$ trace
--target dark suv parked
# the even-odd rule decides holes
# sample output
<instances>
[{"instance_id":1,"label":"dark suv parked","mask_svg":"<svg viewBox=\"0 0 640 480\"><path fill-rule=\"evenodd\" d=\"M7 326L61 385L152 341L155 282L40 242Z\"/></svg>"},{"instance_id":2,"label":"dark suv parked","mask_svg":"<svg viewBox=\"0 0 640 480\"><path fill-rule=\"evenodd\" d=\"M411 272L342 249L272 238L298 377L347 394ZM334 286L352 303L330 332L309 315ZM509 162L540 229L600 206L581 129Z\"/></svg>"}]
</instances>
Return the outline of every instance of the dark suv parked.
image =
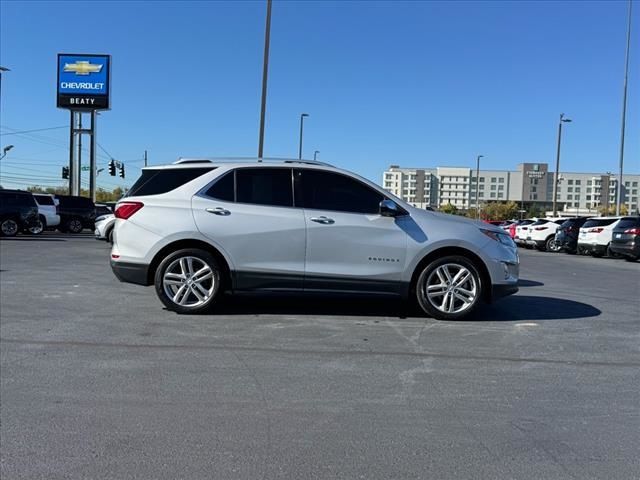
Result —
<instances>
[{"instance_id":1,"label":"dark suv parked","mask_svg":"<svg viewBox=\"0 0 640 480\"><path fill-rule=\"evenodd\" d=\"M612 233L612 239L609 245L610 250L614 253L624 256L627 261L637 261L640 257L640 217L623 217L620 221Z\"/></svg>"},{"instance_id":2,"label":"dark suv parked","mask_svg":"<svg viewBox=\"0 0 640 480\"><path fill-rule=\"evenodd\" d=\"M578 237L580 229L588 219L588 217L574 217L566 220L561 224L556 233L555 239L557 247L566 252L566 253L575 254L577 250Z\"/></svg>"},{"instance_id":3,"label":"dark suv parked","mask_svg":"<svg viewBox=\"0 0 640 480\"><path fill-rule=\"evenodd\" d=\"M59 201L58 210L60 217L60 223L59 230L63 232L80 233L84 228L94 230L94 222L96 213L95 204L88 198L76 196L56 195L56 197Z\"/></svg>"},{"instance_id":4,"label":"dark suv parked","mask_svg":"<svg viewBox=\"0 0 640 480\"><path fill-rule=\"evenodd\" d=\"M38 207L33 196L30 192L16 190L0 189L0 234L4 236L14 236L20 231L33 227L38 222Z\"/></svg>"}]
</instances>

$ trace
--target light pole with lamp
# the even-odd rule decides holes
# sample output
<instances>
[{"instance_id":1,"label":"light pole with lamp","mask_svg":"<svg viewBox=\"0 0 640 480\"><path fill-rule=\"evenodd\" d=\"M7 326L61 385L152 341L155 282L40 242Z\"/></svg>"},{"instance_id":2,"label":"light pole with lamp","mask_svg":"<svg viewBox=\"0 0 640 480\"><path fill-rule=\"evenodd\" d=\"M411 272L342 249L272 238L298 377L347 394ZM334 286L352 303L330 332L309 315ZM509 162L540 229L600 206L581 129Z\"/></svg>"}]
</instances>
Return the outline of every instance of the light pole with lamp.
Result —
<instances>
[{"instance_id":1,"label":"light pole with lamp","mask_svg":"<svg viewBox=\"0 0 640 480\"><path fill-rule=\"evenodd\" d=\"M300 125L299 146L299 159L302 159L302 155L303 135L303 129L304 119L305 117L309 117L309 114L303 112L300 116Z\"/></svg>"},{"instance_id":2,"label":"light pole with lamp","mask_svg":"<svg viewBox=\"0 0 640 480\"><path fill-rule=\"evenodd\" d=\"M7 146L3 148L2 155L0 156L0 160L2 160L13 147L14 149L14 145L7 145Z\"/></svg>"},{"instance_id":3,"label":"light pole with lamp","mask_svg":"<svg viewBox=\"0 0 640 480\"><path fill-rule=\"evenodd\" d=\"M560 155L561 149L562 125L563 123L567 123L573 120L564 117L565 113L561 113L559 119L558 129L557 152L555 173L554 177L553 200L553 217L557 217L557 192L559 180Z\"/></svg>"},{"instance_id":4,"label":"light pole with lamp","mask_svg":"<svg viewBox=\"0 0 640 480\"><path fill-rule=\"evenodd\" d=\"M478 155L477 158L476 179L476 196L475 200L476 208L476 215L477 219L480 219L479 195L479 173L480 159L484 157L483 155Z\"/></svg>"},{"instance_id":5,"label":"light pole with lamp","mask_svg":"<svg viewBox=\"0 0 640 480\"><path fill-rule=\"evenodd\" d=\"M316 151L315 149L314 154L313 160L316 161L317 161L317 154L321 152L317 150Z\"/></svg>"}]
</instances>

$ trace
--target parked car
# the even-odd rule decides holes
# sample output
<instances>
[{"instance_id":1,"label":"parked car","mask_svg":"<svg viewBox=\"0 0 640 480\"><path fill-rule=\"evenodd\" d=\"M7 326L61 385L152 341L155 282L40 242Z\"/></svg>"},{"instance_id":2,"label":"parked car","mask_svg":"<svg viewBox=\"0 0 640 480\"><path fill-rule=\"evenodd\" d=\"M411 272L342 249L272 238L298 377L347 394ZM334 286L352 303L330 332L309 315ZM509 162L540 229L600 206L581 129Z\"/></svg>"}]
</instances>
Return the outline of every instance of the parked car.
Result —
<instances>
[{"instance_id":1,"label":"parked car","mask_svg":"<svg viewBox=\"0 0 640 480\"><path fill-rule=\"evenodd\" d=\"M76 196L56 195L56 197L59 201L58 210L60 217L60 223L59 230L64 232L79 233L84 229L94 230L95 210L95 205L89 198Z\"/></svg>"},{"instance_id":2,"label":"parked car","mask_svg":"<svg viewBox=\"0 0 640 480\"><path fill-rule=\"evenodd\" d=\"M563 218L546 218L542 219L539 219L528 226L526 240L526 244L542 251L558 252L559 250L555 240L556 231L561 223L562 223L567 219Z\"/></svg>"},{"instance_id":3,"label":"parked car","mask_svg":"<svg viewBox=\"0 0 640 480\"><path fill-rule=\"evenodd\" d=\"M14 236L18 233L33 227L38 221L38 206L32 194L26 191L6 189L0 189L0 235L10 237Z\"/></svg>"},{"instance_id":4,"label":"parked car","mask_svg":"<svg viewBox=\"0 0 640 480\"><path fill-rule=\"evenodd\" d=\"M556 238L555 236L556 245L562 250L568 253L573 254L577 252L577 247L579 232L580 229L588 219L588 217L574 217L566 220L560 226L556 232Z\"/></svg>"},{"instance_id":5,"label":"parked car","mask_svg":"<svg viewBox=\"0 0 640 480\"><path fill-rule=\"evenodd\" d=\"M38 206L38 219L35 225L29 228L27 232L34 234L40 234L46 229L56 227L60 224L60 217L57 211L57 202L53 194L42 194L34 193L33 196Z\"/></svg>"},{"instance_id":6,"label":"parked car","mask_svg":"<svg viewBox=\"0 0 640 480\"><path fill-rule=\"evenodd\" d=\"M96 220L100 217L106 215L113 214L113 209L107 204L95 204L95 216Z\"/></svg>"},{"instance_id":7,"label":"parked car","mask_svg":"<svg viewBox=\"0 0 640 480\"><path fill-rule=\"evenodd\" d=\"M622 256L629 261L637 261L640 257L640 217L622 217L612 231L612 238L609 247L610 251L614 253Z\"/></svg>"},{"instance_id":8,"label":"parked car","mask_svg":"<svg viewBox=\"0 0 640 480\"><path fill-rule=\"evenodd\" d=\"M530 225L538 219L526 219L522 220L516 225L514 235L513 233L512 237L515 243L520 246L526 246L526 238L528 230Z\"/></svg>"},{"instance_id":9,"label":"parked car","mask_svg":"<svg viewBox=\"0 0 640 480\"><path fill-rule=\"evenodd\" d=\"M488 224L413 207L371 182L352 173L323 164L303 161L238 162L230 161L215 163L204 161L143 168L142 175L116 207L116 223L111 258L112 270L121 281L154 286L158 297L168 309L181 313L198 313L213 307L223 291L289 291L359 293L414 298L425 313L440 319L459 319L467 316L484 300L488 301L517 291L519 261L515 245L505 232Z\"/></svg>"},{"instance_id":10,"label":"parked car","mask_svg":"<svg viewBox=\"0 0 640 480\"><path fill-rule=\"evenodd\" d=\"M578 253L585 254L590 254L596 257L600 257L606 254L611 256L611 252L609 252L609 245L612 239L613 230L617 225L621 217L610 216L612 217L604 217L590 218L580 229L578 240Z\"/></svg>"},{"instance_id":11,"label":"parked car","mask_svg":"<svg viewBox=\"0 0 640 480\"><path fill-rule=\"evenodd\" d=\"M95 227L94 234L96 239L108 241L109 243L113 243L113 231L115 224L116 219L114 214L108 214L97 217L95 221Z\"/></svg>"}]
</instances>

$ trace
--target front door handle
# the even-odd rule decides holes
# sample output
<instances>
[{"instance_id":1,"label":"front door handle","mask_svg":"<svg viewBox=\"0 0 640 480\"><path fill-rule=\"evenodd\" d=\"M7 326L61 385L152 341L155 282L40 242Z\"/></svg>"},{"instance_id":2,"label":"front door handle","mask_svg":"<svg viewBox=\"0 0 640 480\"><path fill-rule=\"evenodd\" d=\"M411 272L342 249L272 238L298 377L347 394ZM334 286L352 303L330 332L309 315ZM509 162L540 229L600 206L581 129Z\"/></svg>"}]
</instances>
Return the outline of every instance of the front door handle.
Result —
<instances>
[{"instance_id":1,"label":"front door handle","mask_svg":"<svg viewBox=\"0 0 640 480\"><path fill-rule=\"evenodd\" d=\"M213 214L221 216L227 216L231 214L231 212L221 207L217 207L215 208L207 208L206 211Z\"/></svg>"},{"instance_id":2,"label":"front door handle","mask_svg":"<svg viewBox=\"0 0 640 480\"><path fill-rule=\"evenodd\" d=\"M334 224L335 222L334 220L325 216L321 216L319 217L312 217L310 220L317 223L324 224Z\"/></svg>"}]
</instances>

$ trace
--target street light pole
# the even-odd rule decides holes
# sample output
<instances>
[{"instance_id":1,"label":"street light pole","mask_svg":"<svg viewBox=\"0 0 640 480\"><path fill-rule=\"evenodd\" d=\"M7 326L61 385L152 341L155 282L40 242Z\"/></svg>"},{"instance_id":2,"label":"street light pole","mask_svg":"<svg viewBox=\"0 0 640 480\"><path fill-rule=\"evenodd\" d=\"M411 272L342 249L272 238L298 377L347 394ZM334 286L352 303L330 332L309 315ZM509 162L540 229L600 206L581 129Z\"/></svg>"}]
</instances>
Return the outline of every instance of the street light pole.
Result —
<instances>
[{"instance_id":1,"label":"street light pole","mask_svg":"<svg viewBox=\"0 0 640 480\"><path fill-rule=\"evenodd\" d=\"M302 159L302 155L303 135L303 130L304 118L310 116L306 113L302 113L300 116L300 124L299 145L299 159Z\"/></svg>"},{"instance_id":2,"label":"street light pole","mask_svg":"<svg viewBox=\"0 0 640 480\"><path fill-rule=\"evenodd\" d=\"M317 154L321 152L317 150L316 150L315 149L314 154L313 160L316 161L317 159Z\"/></svg>"},{"instance_id":3,"label":"street light pole","mask_svg":"<svg viewBox=\"0 0 640 480\"><path fill-rule=\"evenodd\" d=\"M5 67L0 66L0 110L1 108L1 93L2 77L2 73L5 72L10 71L10 69Z\"/></svg>"},{"instance_id":4,"label":"street light pole","mask_svg":"<svg viewBox=\"0 0 640 480\"><path fill-rule=\"evenodd\" d=\"M479 173L480 159L484 157L483 155L478 155L477 158L476 179L476 196L475 200L476 206L476 215L477 219L480 219L479 195Z\"/></svg>"},{"instance_id":5,"label":"street light pole","mask_svg":"<svg viewBox=\"0 0 640 480\"><path fill-rule=\"evenodd\" d=\"M13 147L14 149L14 145L7 145L7 146L3 148L2 153L0 156L0 160L2 160Z\"/></svg>"},{"instance_id":6,"label":"street light pole","mask_svg":"<svg viewBox=\"0 0 640 480\"><path fill-rule=\"evenodd\" d=\"M559 119L558 132L557 149L556 164L554 180L553 197L553 217L557 217L557 192L559 180L560 154L561 150L562 124L566 122L571 122L571 120L567 118L564 118L564 113L561 113Z\"/></svg>"},{"instance_id":7,"label":"street light pole","mask_svg":"<svg viewBox=\"0 0 640 480\"><path fill-rule=\"evenodd\" d=\"M619 163L619 176L617 194L616 211L616 215L620 215L622 200L623 174L624 152L625 135L626 115L627 93L628 70L629 66L629 54L630 46L631 24L632 1L629 0L628 13L627 40L626 50L625 69L623 92L623 103L621 127L621 137Z\"/></svg>"},{"instance_id":8,"label":"street light pole","mask_svg":"<svg viewBox=\"0 0 640 480\"><path fill-rule=\"evenodd\" d=\"M267 6L264 49L263 66L262 91L259 136L258 161L262 161L264 142L265 119L266 105L267 85L270 36L271 12L272 0L267 0Z\"/></svg>"}]
</instances>

